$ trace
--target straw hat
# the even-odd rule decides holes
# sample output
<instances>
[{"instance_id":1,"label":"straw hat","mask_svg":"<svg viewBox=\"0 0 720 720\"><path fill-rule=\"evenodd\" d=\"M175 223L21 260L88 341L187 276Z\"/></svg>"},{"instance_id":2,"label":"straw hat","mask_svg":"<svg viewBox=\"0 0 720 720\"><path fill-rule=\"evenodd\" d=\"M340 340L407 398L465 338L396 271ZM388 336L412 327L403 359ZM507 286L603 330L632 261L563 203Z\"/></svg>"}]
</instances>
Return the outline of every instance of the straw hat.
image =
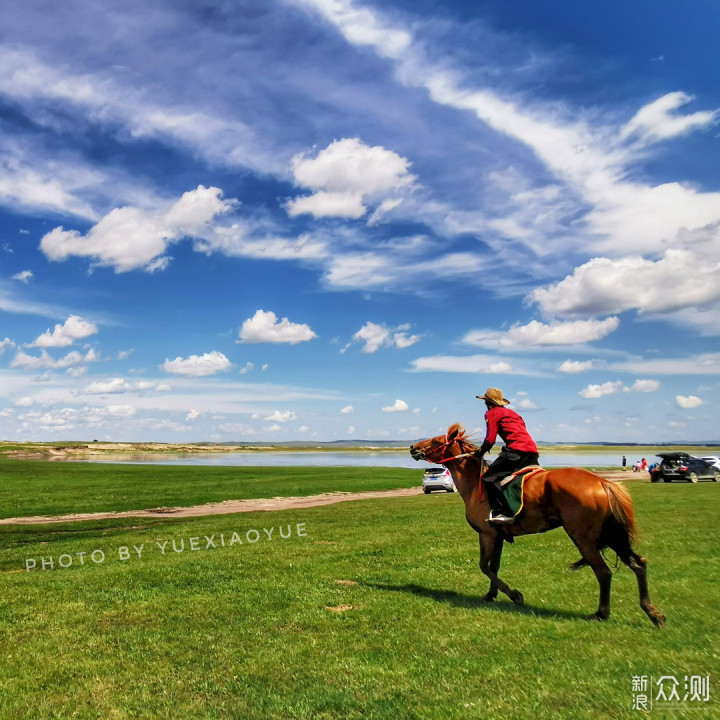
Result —
<instances>
[{"instance_id":1,"label":"straw hat","mask_svg":"<svg viewBox=\"0 0 720 720\"><path fill-rule=\"evenodd\" d=\"M488 400L498 405L503 406L509 404L510 401L503 398L503 394L501 390L497 388L488 388L485 395L479 396L475 396L479 399Z\"/></svg>"}]
</instances>

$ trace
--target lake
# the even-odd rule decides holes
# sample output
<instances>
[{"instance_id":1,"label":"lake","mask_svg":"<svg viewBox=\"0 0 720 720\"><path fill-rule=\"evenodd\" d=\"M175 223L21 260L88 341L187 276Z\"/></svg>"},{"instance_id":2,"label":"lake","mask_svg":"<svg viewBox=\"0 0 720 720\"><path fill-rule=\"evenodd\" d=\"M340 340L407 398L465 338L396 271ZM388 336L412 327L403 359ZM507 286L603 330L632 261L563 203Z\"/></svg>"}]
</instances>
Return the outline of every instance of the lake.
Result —
<instances>
[{"instance_id":1,"label":"lake","mask_svg":"<svg viewBox=\"0 0 720 720\"><path fill-rule=\"evenodd\" d=\"M72 458L72 461L132 464L148 464L210 466L341 466L423 468L428 467L430 463L413 461L408 452L391 452L353 451L341 452L323 451L319 452L307 451L275 452L262 452L232 453L181 453L170 455L150 455L146 454L103 456L90 456L83 458ZM543 452L541 447L540 462L545 467L575 466L592 467L620 467L622 455L611 451ZM628 455L628 467L641 458ZM646 456L650 464L653 456ZM497 453L493 453L490 459L497 457Z\"/></svg>"}]
</instances>

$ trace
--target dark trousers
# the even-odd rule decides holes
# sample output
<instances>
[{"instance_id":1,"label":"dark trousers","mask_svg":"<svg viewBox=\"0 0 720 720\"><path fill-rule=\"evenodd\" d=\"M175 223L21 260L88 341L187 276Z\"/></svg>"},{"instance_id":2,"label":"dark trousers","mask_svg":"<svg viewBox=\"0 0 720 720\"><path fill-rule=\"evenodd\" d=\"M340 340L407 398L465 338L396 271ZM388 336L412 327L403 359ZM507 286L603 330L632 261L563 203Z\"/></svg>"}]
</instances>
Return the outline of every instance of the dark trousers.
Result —
<instances>
[{"instance_id":1,"label":"dark trousers","mask_svg":"<svg viewBox=\"0 0 720 720\"><path fill-rule=\"evenodd\" d=\"M538 465L540 456L536 453L518 451L503 447L499 455L489 467L482 479L486 484L490 504L493 511L505 514L509 513L509 508L505 502L503 493L498 483L507 476L529 465Z\"/></svg>"}]
</instances>

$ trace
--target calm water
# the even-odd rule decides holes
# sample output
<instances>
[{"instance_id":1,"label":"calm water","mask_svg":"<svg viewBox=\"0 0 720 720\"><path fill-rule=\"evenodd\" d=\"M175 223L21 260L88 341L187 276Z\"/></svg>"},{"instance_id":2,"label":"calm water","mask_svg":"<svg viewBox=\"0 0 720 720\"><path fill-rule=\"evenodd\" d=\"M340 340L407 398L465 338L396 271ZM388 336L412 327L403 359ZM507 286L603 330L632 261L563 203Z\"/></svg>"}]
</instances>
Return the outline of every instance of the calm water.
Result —
<instances>
[{"instance_id":1,"label":"calm water","mask_svg":"<svg viewBox=\"0 0 720 720\"><path fill-rule=\"evenodd\" d=\"M103 456L83 458L75 461L132 464L152 464L206 466L326 466L397 467L417 469L427 467L430 463L413 461L408 452L325 452L302 451L284 452L274 452L185 454L148 456L144 454L111 457ZM620 466L622 455L607 451L586 452L540 453L540 462L544 467L567 466L606 467ZM628 466L641 457L628 456ZM496 453L492 453L490 459L496 458Z\"/></svg>"}]
</instances>

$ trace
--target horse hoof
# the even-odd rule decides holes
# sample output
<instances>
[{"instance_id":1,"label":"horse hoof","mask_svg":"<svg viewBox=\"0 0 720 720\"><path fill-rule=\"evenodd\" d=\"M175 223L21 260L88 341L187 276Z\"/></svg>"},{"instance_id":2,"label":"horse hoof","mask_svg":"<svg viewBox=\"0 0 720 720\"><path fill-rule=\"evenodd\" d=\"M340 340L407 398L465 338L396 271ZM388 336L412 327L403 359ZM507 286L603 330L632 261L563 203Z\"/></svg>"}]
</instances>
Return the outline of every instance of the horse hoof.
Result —
<instances>
[{"instance_id":1,"label":"horse hoof","mask_svg":"<svg viewBox=\"0 0 720 720\"><path fill-rule=\"evenodd\" d=\"M511 592L510 599L516 604L520 606L524 605L524 598L521 592L516 590Z\"/></svg>"},{"instance_id":2,"label":"horse hoof","mask_svg":"<svg viewBox=\"0 0 720 720\"><path fill-rule=\"evenodd\" d=\"M492 602L496 599L497 595L493 593L488 592L487 594L481 597L481 600L485 602Z\"/></svg>"},{"instance_id":3,"label":"horse hoof","mask_svg":"<svg viewBox=\"0 0 720 720\"><path fill-rule=\"evenodd\" d=\"M659 628L664 628L666 623L666 618L662 613L658 613L650 616L651 621Z\"/></svg>"},{"instance_id":4,"label":"horse hoof","mask_svg":"<svg viewBox=\"0 0 720 720\"><path fill-rule=\"evenodd\" d=\"M607 615L600 614L599 612L596 612L586 618L590 621L595 622L602 622L607 620L609 616Z\"/></svg>"}]
</instances>

